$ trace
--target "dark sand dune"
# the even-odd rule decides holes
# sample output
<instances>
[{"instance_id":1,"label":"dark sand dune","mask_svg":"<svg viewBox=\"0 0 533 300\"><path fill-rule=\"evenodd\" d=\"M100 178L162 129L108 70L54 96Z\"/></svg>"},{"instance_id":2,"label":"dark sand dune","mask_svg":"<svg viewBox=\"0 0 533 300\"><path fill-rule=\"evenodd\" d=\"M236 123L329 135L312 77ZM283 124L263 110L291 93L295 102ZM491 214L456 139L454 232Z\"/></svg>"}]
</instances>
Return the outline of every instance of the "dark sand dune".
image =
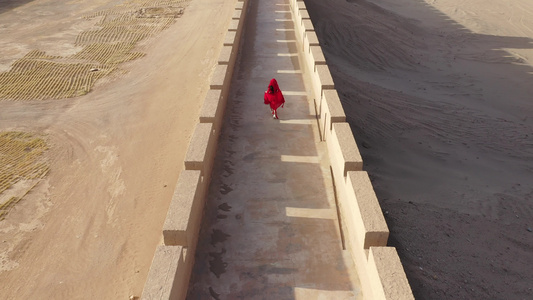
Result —
<instances>
[{"instance_id":1,"label":"dark sand dune","mask_svg":"<svg viewBox=\"0 0 533 300\"><path fill-rule=\"evenodd\" d=\"M533 232L533 108L533 4L523 1L505 4L494 1L430 1L414 0L386 1L305 0L346 112L391 230L390 244L397 247L417 299L531 299L533 295Z\"/></svg>"}]
</instances>

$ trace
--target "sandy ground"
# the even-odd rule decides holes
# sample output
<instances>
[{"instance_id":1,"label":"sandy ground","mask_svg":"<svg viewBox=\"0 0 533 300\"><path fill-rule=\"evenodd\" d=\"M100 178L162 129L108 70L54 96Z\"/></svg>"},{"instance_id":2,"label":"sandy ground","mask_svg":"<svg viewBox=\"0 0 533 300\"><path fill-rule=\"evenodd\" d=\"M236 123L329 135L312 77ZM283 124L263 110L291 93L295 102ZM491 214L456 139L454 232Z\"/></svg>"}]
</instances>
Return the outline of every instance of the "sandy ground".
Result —
<instances>
[{"instance_id":1,"label":"sandy ground","mask_svg":"<svg viewBox=\"0 0 533 300\"><path fill-rule=\"evenodd\" d=\"M532 1L388 0L365 1L353 0L335 0L331 1L305 0L348 117L391 230L390 245L397 247L415 295L419 299L533 299L533 231L533 49L533 5Z\"/></svg>"},{"instance_id":2,"label":"sandy ground","mask_svg":"<svg viewBox=\"0 0 533 300\"><path fill-rule=\"evenodd\" d=\"M128 299L131 295L140 296L156 246L160 243L161 229L192 130L196 122L202 99L208 88L208 79L214 67L234 5L234 1L212 0L194 0L189 3L183 15L169 28L141 42L137 48L146 56L119 66L120 70L97 82L92 91L84 96L70 99L34 101L0 101L0 131L26 131L45 136L50 148L46 153L50 166L49 175L16 205L0 224L0 299ZM112 8L125 1L73 1L61 2L49 0L2 1L0 5L0 72L8 71L12 63L35 48L53 55L72 55L81 49L73 45L78 33L94 26L96 21L83 19L88 14Z\"/></svg>"}]
</instances>

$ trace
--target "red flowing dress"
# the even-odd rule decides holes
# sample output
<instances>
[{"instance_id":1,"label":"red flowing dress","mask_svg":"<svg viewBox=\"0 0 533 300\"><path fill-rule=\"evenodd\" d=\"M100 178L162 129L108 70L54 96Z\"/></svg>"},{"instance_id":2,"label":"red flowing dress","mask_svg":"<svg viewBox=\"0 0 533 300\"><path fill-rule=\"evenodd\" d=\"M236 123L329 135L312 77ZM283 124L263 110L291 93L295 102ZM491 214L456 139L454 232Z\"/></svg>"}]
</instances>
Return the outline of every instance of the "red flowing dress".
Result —
<instances>
[{"instance_id":1,"label":"red flowing dress","mask_svg":"<svg viewBox=\"0 0 533 300\"><path fill-rule=\"evenodd\" d=\"M280 89L279 88L277 81L273 78L270 82L269 87L265 93L264 98L264 104L268 105L269 104L274 116L277 118L277 114L276 110L285 103L285 101L282 93ZM272 85L272 91L270 88Z\"/></svg>"}]
</instances>

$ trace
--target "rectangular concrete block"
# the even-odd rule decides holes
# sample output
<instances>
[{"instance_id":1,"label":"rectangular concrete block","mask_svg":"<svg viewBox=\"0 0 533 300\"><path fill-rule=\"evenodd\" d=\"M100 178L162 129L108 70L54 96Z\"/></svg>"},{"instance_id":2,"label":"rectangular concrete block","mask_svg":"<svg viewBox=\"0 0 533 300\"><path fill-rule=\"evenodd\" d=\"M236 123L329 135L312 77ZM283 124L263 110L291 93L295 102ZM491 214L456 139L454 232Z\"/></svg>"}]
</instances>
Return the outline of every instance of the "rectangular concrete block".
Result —
<instances>
[{"instance_id":1,"label":"rectangular concrete block","mask_svg":"<svg viewBox=\"0 0 533 300\"><path fill-rule=\"evenodd\" d=\"M327 105L327 109L329 112L329 116L331 120L330 123L331 125L330 130L334 129L333 128L333 123L340 123L346 121L346 116L342 104L338 95L337 90L333 89L328 90L324 90L322 100L323 104Z\"/></svg>"},{"instance_id":2,"label":"rectangular concrete block","mask_svg":"<svg viewBox=\"0 0 533 300\"><path fill-rule=\"evenodd\" d=\"M315 31L310 31L305 33L306 35L306 39L310 47L311 46L317 46L319 45L319 41Z\"/></svg>"},{"instance_id":3,"label":"rectangular concrete block","mask_svg":"<svg viewBox=\"0 0 533 300\"><path fill-rule=\"evenodd\" d=\"M225 36L223 44L223 46L233 46L236 42L236 38L237 36L236 31L228 31Z\"/></svg>"},{"instance_id":4,"label":"rectangular concrete block","mask_svg":"<svg viewBox=\"0 0 533 300\"><path fill-rule=\"evenodd\" d=\"M318 65L314 68L316 68L316 72L318 76L321 87L321 90L330 89L334 89L334 82L332 78L331 74L327 65Z\"/></svg>"},{"instance_id":5,"label":"rectangular concrete block","mask_svg":"<svg viewBox=\"0 0 533 300\"><path fill-rule=\"evenodd\" d=\"M233 18L230 22L228 29L228 31L238 31L239 27L240 20L233 20Z\"/></svg>"},{"instance_id":6,"label":"rectangular concrete block","mask_svg":"<svg viewBox=\"0 0 533 300\"><path fill-rule=\"evenodd\" d=\"M223 106L221 102L221 90L210 89L207 93L202 107L200 112L199 119L200 123L216 123L217 119L221 117Z\"/></svg>"},{"instance_id":7,"label":"rectangular concrete block","mask_svg":"<svg viewBox=\"0 0 533 300\"><path fill-rule=\"evenodd\" d=\"M326 65L326 61L324 55L320 46L310 46L309 51L309 53L304 54L309 56L308 62L310 70L315 71L317 70L317 66L320 65Z\"/></svg>"},{"instance_id":8,"label":"rectangular concrete block","mask_svg":"<svg viewBox=\"0 0 533 300\"><path fill-rule=\"evenodd\" d=\"M350 230L355 233L358 245L364 249L368 249L372 246L386 246L389 234L389 230L382 213L381 208L369 178L367 172L363 171L349 171L346 178L346 190L347 198L345 203L349 211L343 214L344 218L352 218L351 226L356 230ZM346 215L351 213L351 217Z\"/></svg>"},{"instance_id":9,"label":"rectangular concrete block","mask_svg":"<svg viewBox=\"0 0 533 300\"><path fill-rule=\"evenodd\" d=\"M316 100L321 101L323 91L327 89L334 89L334 83L331 74L327 65L316 65L315 70L311 70L311 74L312 84L314 95Z\"/></svg>"},{"instance_id":10,"label":"rectangular concrete block","mask_svg":"<svg viewBox=\"0 0 533 300\"><path fill-rule=\"evenodd\" d=\"M216 65L211 78L210 87L212 89L223 89L225 82L226 84L228 69L228 65Z\"/></svg>"},{"instance_id":11,"label":"rectangular concrete block","mask_svg":"<svg viewBox=\"0 0 533 300\"><path fill-rule=\"evenodd\" d=\"M242 15L242 9L235 9L233 15L232 14L232 19L240 19Z\"/></svg>"},{"instance_id":12,"label":"rectangular concrete block","mask_svg":"<svg viewBox=\"0 0 533 300\"><path fill-rule=\"evenodd\" d=\"M312 62L312 58L311 51L310 47L317 46L319 46L318 37L317 37L315 32L313 31L306 31L308 32L304 32L303 39L303 51L305 56L309 56L308 60ZM315 72L315 68L314 64L310 65L309 66L309 71L311 72Z\"/></svg>"},{"instance_id":13,"label":"rectangular concrete block","mask_svg":"<svg viewBox=\"0 0 533 300\"><path fill-rule=\"evenodd\" d=\"M227 97L222 94L222 90L216 90L210 89L207 93L203 104L200 112L199 119L200 123L212 123L216 139L220 133L224 117L225 110L227 102Z\"/></svg>"},{"instance_id":14,"label":"rectangular concrete block","mask_svg":"<svg viewBox=\"0 0 533 300\"><path fill-rule=\"evenodd\" d=\"M396 250L394 247L370 247L370 250L368 259L367 270L372 290L373 299L380 300L413 300L415 299Z\"/></svg>"},{"instance_id":15,"label":"rectangular concrete block","mask_svg":"<svg viewBox=\"0 0 533 300\"><path fill-rule=\"evenodd\" d=\"M233 47L231 46L223 46L219 55L218 60L218 64L224 65L228 65L230 63L232 56L233 51Z\"/></svg>"},{"instance_id":16,"label":"rectangular concrete block","mask_svg":"<svg viewBox=\"0 0 533 300\"><path fill-rule=\"evenodd\" d=\"M363 160L356 143L351 129L349 123L334 123L331 132L331 136L326 139L328 147L328 152L330 156L331 165L335 174L338 178L338 182L344 179L349 171L361 171L363 168Z\"/></svg>"},{"instance_id":17,"label":"rectangular concrete block","mask_svg":"<svg viewBox=\"0 0 533 300\"><path fill-rule=\"evenodd\" d=\"M314 27L311 20L309 19L302 19L302 26L303 26L305 31L307 32L310 31L314 31Z\"/></svg>"},{"instance_id":18,"label":"rectangular concrete block","mask_svg":"<svg viewBox=\"0 0 533 300\"><path fill-rule=\"evenodd\" d=\"M306 6L304 1L297 1L296 4L297 9L300 10L306 10Z\"/></svg>"},{"instance_id":19,"label":"rectangular concrete block","mask_svg":"<svg viewBox=\"0 0 533 300\"><path fill-rule=\"evenodd\" d=\"M178 300L185 299L187 292L190 274L189 274L184 249L182 246L159 246L156 250L150 269L147 280L144 287L141 299L146 300L163 300L174 299Z\"/></svg>"},{"instance_id":20,"label":"rectangular concrete block","mask_svg":"<svg viewBox=\"0 0 533 300\"><path fill-rule=\"evenodd\" d=\"M202 171L202 176L206 176L210 175L211 165L211 158L215 150L216 146L214 142L213 124L209 123L198 123L196 126L190 141L184 161L185 169L188 170L198 170Z\"/></svg>"},{"instance_id":21,"label":"rectangular concrete block","mask_svg":"<svg viewBox=\"0 0 533 300\"><path fill-rule=\"evenodd\" d=\"M324 90L322 96L320 103L317 106L317 110L320 117L319 118L320 130L322 134L322 139L326 140L330 138L333 127L333 123L340 123L346 121L346 116L337 92L334 88L329 90Z\"/></svg>"},{"instance_id":22,"label":"rectangular concrete block","mask_svg":"<svg viewBox=\"0 0 533 300\"><path fill-rule=\"evenodd\" d=\"M299 10L298 12L301 18L304 19L310 19L310 17L307 10Z\"/></svg>"},{"instance_id":23,"label":"rectangular concrete block","mask_svg":"<svg viewBox=\"0 0 533 300\"><path fill-rule=\"evenodd\" d=\"M244 2L237 2L235 6L235 9L238 10L242 10L244 6Z\"/></svg>"},{"instance_id":24,"label":"rectangular concrete block","mask_svg":"<svg viewBox=\"0 0 533 300\"><path fill-rule=\"evenodd\" d=\"M313 69L315 69L315 66L318 65L326 65L326 60L324 55L320 46L310 46L310 52L313 59L314 64Z\"/></svg>"},{"instance_id":25,"label":"rectangular concrete block","mask_svg":"<svg viewBox=\"0 0 533 300\"><path fill-rule=\"evenodd\" d=\"M181 246L188 247L192 249L196 249L196 243L200 226L201 217L203 209L204 197L202 185L201 171L197 170L183 170L180 175L173 194L170 205L163 228L163 236L164 244L168 246Z\"/></svg>"}]
</instances>

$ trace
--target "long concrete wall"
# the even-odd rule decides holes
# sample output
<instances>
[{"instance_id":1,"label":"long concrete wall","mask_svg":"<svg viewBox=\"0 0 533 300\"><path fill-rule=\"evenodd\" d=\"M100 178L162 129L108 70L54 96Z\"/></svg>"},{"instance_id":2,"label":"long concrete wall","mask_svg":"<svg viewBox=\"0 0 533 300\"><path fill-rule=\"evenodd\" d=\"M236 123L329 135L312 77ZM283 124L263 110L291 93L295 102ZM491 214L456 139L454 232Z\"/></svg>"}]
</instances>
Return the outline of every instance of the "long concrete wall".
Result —
<instances>
[{"instance_id":1,"label":"long concrete wall","mask_svg":"<svg viewBox=\"0 0 533 300\"><path fill-rule=\"evenodd\" d=\"M163 243L156 250L141 299L151 300L156 299L185 299L191 275L205 201L210 179L230 86L242 34L248 0L238 0L227 30L219 56L218 61L211 76L210 87L203 102L199 117L199 121L191 137L184 162L184 169L179 176L163 228Z\"/></svg>"},{"instance_id":2,"label":"long concrete wall","mask_svg":"<svg viewBox=\"0 0 533 300\"><path fill-rule=\"evenodd\" d=\"M361 280L364 299L414 299L401 262L394 247L387 247L389 231L380 206L367 173L363 169L363 162L350 127L346 122L346 117L318 40L304 2L300 0L290 0L290 4L298 42L303 54L303 60L308 73L311 78L315 106L322 140L326 142L339 205L341 219L347 246L352 255L356 267Z\"/></svg>"},{"instance_id":3,"label":"long concrete wall","mask_svg":"<svg viewBox=\"0 0 533 300\"><path fill-rule=\"evenodd\" d=\"M386 246L389 232L367 173L362 171L363 163L349 125L345 122L346 118L317 37L303 1L290 0L296 35L299 42L299 49L304 52L302 58L310 75L322 140L327 143L331 166L339 200L339 206L347 244L358 269L365 299L414 299L403 269L395 248ZM191 138L184 163L184 169L179 176L163 228L163 243L156 250L141 299L185 299L191 275L202 215L226 105L232 76L243 30L248 0L238 0L224 40L217 64L212 73L209 90L204 100L196 127Z\"/></svg>"}]
</instances>

